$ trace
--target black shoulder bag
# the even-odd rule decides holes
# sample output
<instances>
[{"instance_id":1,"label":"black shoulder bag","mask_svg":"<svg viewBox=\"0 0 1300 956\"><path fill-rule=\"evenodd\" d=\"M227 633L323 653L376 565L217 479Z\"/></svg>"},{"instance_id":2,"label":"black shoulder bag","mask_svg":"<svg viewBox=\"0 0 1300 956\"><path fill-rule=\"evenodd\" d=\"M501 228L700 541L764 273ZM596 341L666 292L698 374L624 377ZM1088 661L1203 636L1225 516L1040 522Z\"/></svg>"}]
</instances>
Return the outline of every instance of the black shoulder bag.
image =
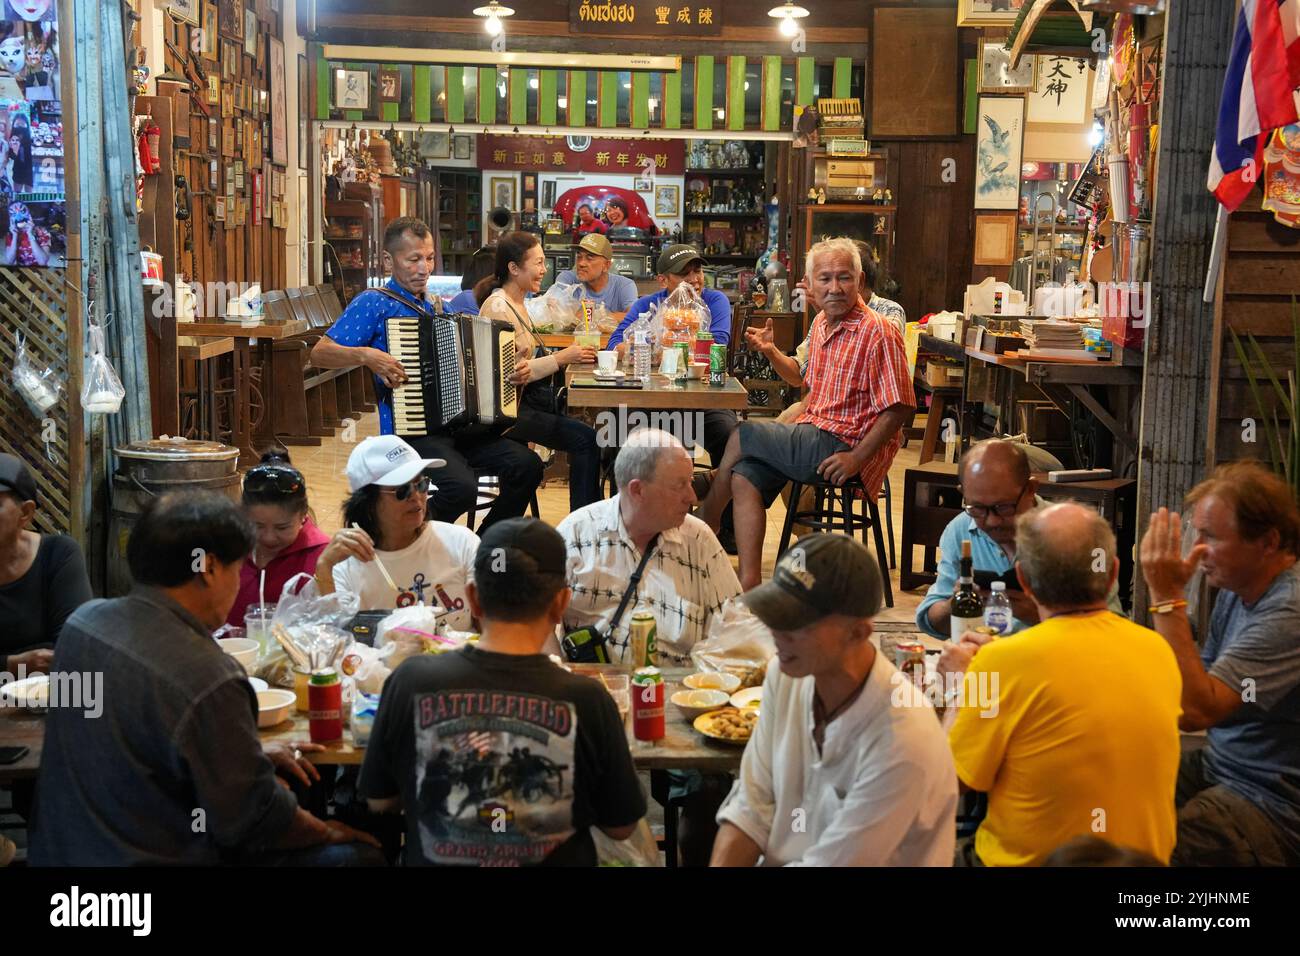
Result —
<instances>
[{"instance_id":1,"label":"black shoulder bag","mask_svg":"<svg viewBox=\"0 0 1300 956\"><path fill-rule=\"evenodd\" d=\"M638 587L646 566L657 545L659 535L655 535L648 544L636 569L630 578L628 586L614 615L608 623L608 635L594 625L579 629L564 636L560 643L567 659L574 663L611 663L607 645Z\"/></svg>"},{"instance_id":2,"label":"black shoulder bag","mask_svg":"<svg viewBox=\"0 0 1300 956\"><path fill-rule=\"evenodd\" d=\"M566 412L566 392L563 369L544 379L540 379L529 383L523 387L521 397L524 404L533 410L563 416ZM528 320L517 312L512 304L506 299L506 304L535 344L533 358L543 357L552 354L553 350L543 344Z\"/></svg>"}]
</instances>

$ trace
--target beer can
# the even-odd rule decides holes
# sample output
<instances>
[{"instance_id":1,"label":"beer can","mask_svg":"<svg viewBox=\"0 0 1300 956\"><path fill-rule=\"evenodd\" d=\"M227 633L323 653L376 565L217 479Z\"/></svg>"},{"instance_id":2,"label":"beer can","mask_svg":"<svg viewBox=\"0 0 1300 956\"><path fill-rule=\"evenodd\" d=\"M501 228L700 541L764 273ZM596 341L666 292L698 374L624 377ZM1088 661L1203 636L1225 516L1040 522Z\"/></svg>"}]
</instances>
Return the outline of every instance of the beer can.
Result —
<instances>
[{"instance_id":1,"label":"beer can","mask_svg":"<svg viewBox=\"0 0 1300 956\"><path fill-rule=\"evenodd\" d=\"M312 743L321 743L340 740L343 735L342 688L338 674L334 668L323 668L313 671L308 688L309 716L309 732Z\"/></svg>"},{"instance_id":2,"label":"beer can","mask_svg":"<svg viewBox=\"0 0 1300 956\"><path fill-rule=\"evenodd\" d=\"M918 687L923 689L925 676L925 660L926 652L924 643L917 641L899 641L895 646L895 667Z\"/></svg>"},{"instance_id":3,"label":"beer can","mask_svg":"<svg viewBox=\"0 0 1300 956\"><path fill-rule=\"evenodd\" d=\"M658 666L656 623L653 613L646 611L639 611L633 614L630 632L629 642L630 662L633 669Z\"/></svg>"},{"instance_id":4,"label":"beer can","mask_svg":"<svg viewBox=\"0 0 1300 956\"><path fill-rule=\"evenodd\" d=\"M723 344L713 344L710 348L709 361L710 365L709 374L709 385L715 387L724 387L726 382L726 358L727 346Z\"/></svg>"},{"instance_id":5,"label":"beer can","mask_svg":"<svg viewBox=\"0 0 1300 956\"><path fill-rule=\"evenodd\" d=\"M665 735L665 686L661 672L657 667L647 666L635 670L632 676L631 687L634 738L638 740L651 741L662 739Z\"/></svg>"},{"instance_id":6,"label":"beer can","mask_svg":"<svg viewBox=\"0 0 1300 956\"><path fill-rule=\"evenodd\" d=\"M710 358L710 349L714 341L712 332L697 332L695 341L694 356L695 361L700 362L708 362Z\"/></svg>"},{"instance_id":7,"label":"beer can","mask_svg":"<svg viewBox=\"0 0 1300 956\"><path fill-rule=\"evenodd\" d=\"M679 342L675 347L679 349L680 355L677 366L675 381L685 381L689 378L691 362L691 347L689 343L685 342Z\"/></svg>"}]
</instances>

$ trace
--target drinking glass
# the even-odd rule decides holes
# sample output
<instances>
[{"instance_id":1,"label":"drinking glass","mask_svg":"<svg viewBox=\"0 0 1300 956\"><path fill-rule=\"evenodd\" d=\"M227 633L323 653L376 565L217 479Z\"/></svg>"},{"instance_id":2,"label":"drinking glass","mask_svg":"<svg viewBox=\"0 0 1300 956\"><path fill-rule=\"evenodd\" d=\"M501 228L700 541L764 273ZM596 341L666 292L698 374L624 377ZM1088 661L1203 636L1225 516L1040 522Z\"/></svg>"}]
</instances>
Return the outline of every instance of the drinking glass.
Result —
<instances>
[{"instance_id":1,"label":"drinking glass","mask_svg":"<svg viewBox=\"0 0 1300 956\"><path fill-rule=\"evenodd\" d=\"M601 674L601 679L614 701L626 729L631 706L630 701L630 674Z\"/></svg>"}]
</instances>

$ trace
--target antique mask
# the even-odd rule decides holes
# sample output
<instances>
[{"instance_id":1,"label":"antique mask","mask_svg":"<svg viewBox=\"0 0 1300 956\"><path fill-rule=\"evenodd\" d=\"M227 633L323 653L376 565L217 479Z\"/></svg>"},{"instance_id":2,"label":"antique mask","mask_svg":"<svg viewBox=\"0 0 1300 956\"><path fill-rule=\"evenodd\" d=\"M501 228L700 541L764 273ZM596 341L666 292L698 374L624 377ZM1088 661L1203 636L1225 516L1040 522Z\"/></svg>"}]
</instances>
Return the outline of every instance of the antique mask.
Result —
<instances>
[{"instance_id":1,"label":"antique mask","mask_svg":"<svg viewBox=\"0 0 1300 956\"><path fill-rule=\"evenodd\" d=\"M24 61L24 40L20 37L9 37L0 42L0 65L12 74L16 74L22 69Z\"/></svg>"}]
</instances>

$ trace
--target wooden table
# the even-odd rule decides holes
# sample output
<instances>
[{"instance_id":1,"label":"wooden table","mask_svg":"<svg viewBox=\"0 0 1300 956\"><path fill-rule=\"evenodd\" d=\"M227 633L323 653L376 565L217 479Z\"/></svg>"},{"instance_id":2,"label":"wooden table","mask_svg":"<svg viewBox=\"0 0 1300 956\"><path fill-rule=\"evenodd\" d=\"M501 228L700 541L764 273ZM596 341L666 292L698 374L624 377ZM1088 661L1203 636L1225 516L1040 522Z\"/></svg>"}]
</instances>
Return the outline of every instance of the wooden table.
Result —
<instances>
[{"instance_id":1,"label":"wooden table","mask_svg":"<svg viewBox=\"0 0 1300 956\"><path fill-rule=\"evenodd\" d=\"M634 739L629 721L626 729L628 743L636 770L694 770L704 772L734 772L739 768L744 747L716 742L697 732L670 701L665 708L665 737L659 741L649 742ZM364 760L365 749L353 746L350 728L346 728L343 740L325 745L326 750L305 755L314 763L321 765L358 765ZM305 714L294 713L291 720L261 732L263 742L293 743L309 740L309 722ZM677 691L684 688L680 681L691 671L683 669L665 669L666 701ZM613 673L625 673L617 668L610 668Z\"/></svg>"},{"instance_id":2,"label":"wooden table","mask_svg":"<svg viewBox=\"0 0 1300 956\"><path fill-rule=\"evenodd\" d=\"M0 787L18 780L36 778L42 755L45 723L43 715L35 715L21 708L2 708L0 712L0 746L24 746L29 748L29 753L16 763L0 765Z\"/></svg>"},{"instance_id":3,"label":"wooden table","mask_svg":"<svg viewBox=\"0 0 1300 956\"><path fill-rule=\"evenodd\" d=\"M196 437L201 440L218 440L218 402L215 395L214 369L208 364L211 360L232 354L235 348L233 337L213 338L203 338L191 336L177 336L177 358L181 363L194 362L195 412L195 425ZM182 383L182 393L186 391L184 367L178 376ZM180 418L181 431L184 432L185 414L182 406ZM232 413L232 420L237 416Z\"/></svg>"},{"instance_id":4,"label":"wooden table","mask_svg":"<svg viewBox=\"0 0 1300 956\"><path fill-rule=\"evenodd\" d=\"M180 324L177 329L194 338L234 338L238 407L232 426L235 444L241 450L240 465L254 464L261 458L257 448L271 440L267 395L262 395L261 403L262 413L255 427L251 411L252 380L254 376L251 348L255 343L259 351L259 368L271 369L271 350L275 341L308 332L310 327L305 320L264 318L253 325L244 325L239 321L207 320Z\"/></svg>"},{"instance_id":5,"label":"wooden table","mask_svg":"<svg viewBox=\"0 0 1300 956\"><path fill-rule=\"evenodd\" d=\"M616 406L650 410L725 409L743 410L748 407L748 392L738 380L728 374L724 387L710 386L707 381L689 380L681 384L657 373L652 373L649 383L642 388L602 387L593 388L573 387L574 378L591 378L594 370L592 366L570 366L566 372L568 405L572 408L610 408Z\"/></svg>"},{"instance_id":6,"label":"wooden table","mask_svg":"<svg viewBox=\"0 0 1300 956\"><path fill-rule=\"evenodd\" d=\"M574 333L538 333L538 338L543 345L552 348L566 348L574 343ZM599 350L606 350L611 333L601 332Z\"/></svg>"}]
</instances>

